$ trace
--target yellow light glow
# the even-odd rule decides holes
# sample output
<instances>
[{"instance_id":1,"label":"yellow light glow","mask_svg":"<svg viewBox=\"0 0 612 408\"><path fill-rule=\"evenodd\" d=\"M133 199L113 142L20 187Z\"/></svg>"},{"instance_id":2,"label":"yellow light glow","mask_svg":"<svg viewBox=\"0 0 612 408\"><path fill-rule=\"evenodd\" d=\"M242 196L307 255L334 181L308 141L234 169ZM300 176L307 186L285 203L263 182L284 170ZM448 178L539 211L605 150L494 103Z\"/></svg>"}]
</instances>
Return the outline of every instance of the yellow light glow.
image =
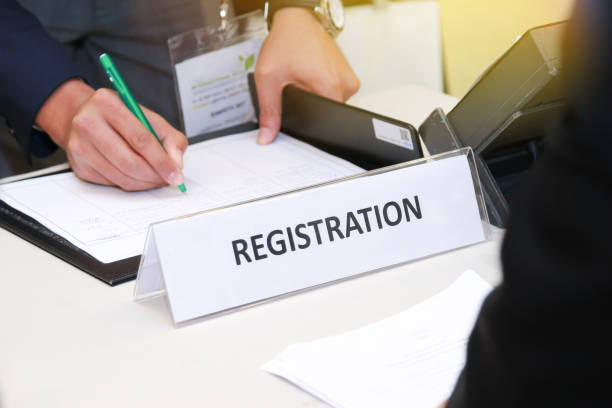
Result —
<instances>
[{"instance_id":1,"label":"yellow light glow","mask_svg":"<svg viewBox=\"0 0 612 408\"><path fill-rule=\"evenodd\" d=\"M519 35L532 27L567 19L571 14L575 0L439 0L440 5L447 92L460 97L465 93L471 84L485 68L510 46Z\"/></svg>"}]
</instances>

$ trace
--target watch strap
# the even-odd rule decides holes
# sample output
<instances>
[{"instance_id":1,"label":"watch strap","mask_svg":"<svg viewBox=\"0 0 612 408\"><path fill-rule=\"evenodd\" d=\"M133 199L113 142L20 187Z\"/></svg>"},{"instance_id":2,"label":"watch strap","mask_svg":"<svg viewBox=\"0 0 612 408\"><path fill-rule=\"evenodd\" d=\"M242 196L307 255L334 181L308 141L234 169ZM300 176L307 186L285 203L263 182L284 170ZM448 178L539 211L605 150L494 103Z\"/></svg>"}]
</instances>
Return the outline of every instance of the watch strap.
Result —
<instances>
[{"instance_id":1,"label":"watch strap","mask_svg":"<svg viewBox=\"0 0 612 408\"><path fill-rule=\"evenodd\" d=\"M268 24L271 25L275 12L283 8L290 7L301 7L308 8L312 10L321 5L321 0L268 0L268 9L267 14Z\"/></svg>"}]
</instances>

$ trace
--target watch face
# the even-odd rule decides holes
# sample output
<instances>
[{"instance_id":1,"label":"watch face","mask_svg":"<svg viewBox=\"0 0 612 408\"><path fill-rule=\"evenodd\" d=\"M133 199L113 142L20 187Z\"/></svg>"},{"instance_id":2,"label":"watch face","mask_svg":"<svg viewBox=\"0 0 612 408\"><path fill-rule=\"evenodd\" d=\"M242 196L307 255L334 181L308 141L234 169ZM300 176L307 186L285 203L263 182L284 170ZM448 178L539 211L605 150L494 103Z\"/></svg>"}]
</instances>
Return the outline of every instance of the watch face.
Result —
<instances>
[{"instance_id":1,"label":"watch face","mask_svg":"<svg viewBox=\"0 0 612 408\"><path fill-rule=\"evenodd\" d=\"M344 27L344 14L343 5L341 0L328 0L329 10L331 21L336 28L341 29Z\"/></svg>"}]
</instances>

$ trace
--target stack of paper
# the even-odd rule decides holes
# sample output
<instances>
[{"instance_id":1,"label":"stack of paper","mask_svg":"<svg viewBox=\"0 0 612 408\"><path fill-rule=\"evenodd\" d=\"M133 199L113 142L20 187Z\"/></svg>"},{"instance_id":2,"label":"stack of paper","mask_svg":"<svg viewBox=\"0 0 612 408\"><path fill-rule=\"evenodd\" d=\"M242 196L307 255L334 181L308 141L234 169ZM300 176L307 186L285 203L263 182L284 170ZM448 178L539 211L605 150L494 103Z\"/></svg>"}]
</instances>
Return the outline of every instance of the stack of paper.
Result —
<instances>
[{"instance_id":1,"label":"stack of paper","mask_svg":"<svg viewBox=\"0 0 612 408\"><path fill-rule=\"evenodd\" d=\"M39 222L49 229L104 263L111 262L142 254L148 225L155 222L316 184L352 175L364 171L352 164L281 133L275 142L267 146L260 146L255 143L257 131L243 133L214 139L190 146L185 155L184 177L188 191L185 195L176 188L166 187L150 191L127 193L116 188L91 184L81 181L72 172L21 181L0 186L0 199Z\"/></svg>"},{"instance_id":2,"label":"stack of paper","mask_svg":"<svg viewBox=\"0 0 612 408\"><path fill-rule=\"evenodd\" d=\"M467 271L447 289L413 308L384 320L347 333L306 343L290 346L262 368L268 372L281 376L333 406L340 407L436 407L450 395L465 361L466 344L483 300L493 288L473 271Z\"/></svg>"}]
</instances>

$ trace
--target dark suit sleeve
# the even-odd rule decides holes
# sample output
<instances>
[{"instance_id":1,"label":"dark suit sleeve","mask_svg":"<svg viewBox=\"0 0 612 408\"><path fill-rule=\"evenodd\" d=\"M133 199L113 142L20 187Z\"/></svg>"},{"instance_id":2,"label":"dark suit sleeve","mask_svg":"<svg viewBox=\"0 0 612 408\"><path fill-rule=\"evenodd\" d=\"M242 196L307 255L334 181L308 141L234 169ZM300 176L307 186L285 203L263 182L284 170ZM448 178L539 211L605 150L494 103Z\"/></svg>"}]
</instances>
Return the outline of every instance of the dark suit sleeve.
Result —
<instances>
[{"instance_id":1,"label":"dark suit sleeve","mask_svg":"<svg viewBox=\"0 0 612 408\"><path fill-rule=\"evenodd\" d=\"M36 115L46 99L62 83L77 76L74 66L61 45L46 33L36 18L13 0L2 0L0 7L0 115L6 119L26 154L35 153L41 155L50 147L49 140L32 130Z\"/></svg>"},{"instance_id":2,"label":"dark suit sleeve","mask_svg":"<svg viewBox=\"0 0 612 408\"><path fill-rule=\"evenodd\" d=\"M504 281L485 301L469 341L466 365L448 404L448 408L479 407L586 407L611 406L609 383L612 360L612 79L612 6L609 2L581 0L567 36L565 60L569 107L563 122L550 137L548 150L525 181L523 190L513 203L511 218L502 251Z\"/></svg>"}]
</instances>

